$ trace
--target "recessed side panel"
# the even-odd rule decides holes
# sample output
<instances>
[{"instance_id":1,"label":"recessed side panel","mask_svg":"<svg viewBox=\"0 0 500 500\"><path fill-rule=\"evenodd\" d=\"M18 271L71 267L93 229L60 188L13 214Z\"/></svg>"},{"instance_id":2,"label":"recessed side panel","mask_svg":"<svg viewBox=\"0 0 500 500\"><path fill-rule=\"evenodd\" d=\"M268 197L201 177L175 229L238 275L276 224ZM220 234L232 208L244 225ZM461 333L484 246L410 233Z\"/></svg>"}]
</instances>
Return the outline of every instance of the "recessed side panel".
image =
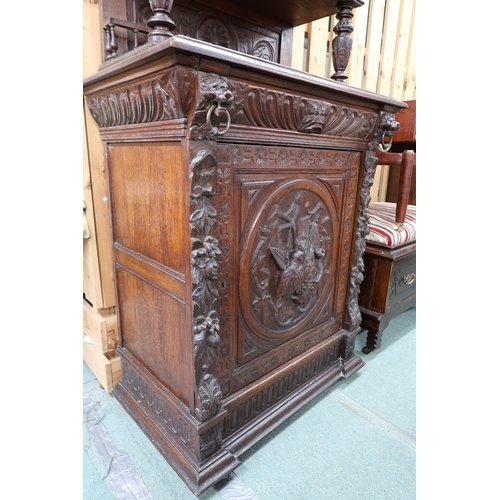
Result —
<instances>
[{"instance_id":1,"label":"recessed side panel","mask_svg":"<svg viewBox=\"0 0 500 500\"><path fill-rule=\"evenodd\" d=\"M192 391L193 381L187 368L193 365L190 315L186 305L159 288L122 267L117 265L116 273L118 296L118 304L120 311L120 327L121 345L179 399L189 406L189 396Z\"/></svg>"},{"instance_id":2,"label":"recessed side panel","mask_svg":"<svg viewBox=\"0 0 500 500\"><path fill-rule=\"evenodd\" d=\"M187 227L187 192L182 187L187 181L187 173L182 161L182 149L181 142L173 142L112 144L108 146L109 164L109 177L111 189L111 201L113 210L114 242L140 255L180 273L185 274L188 268L189 257L185 249L189 247Z\"/></svg>"}]
</instances>

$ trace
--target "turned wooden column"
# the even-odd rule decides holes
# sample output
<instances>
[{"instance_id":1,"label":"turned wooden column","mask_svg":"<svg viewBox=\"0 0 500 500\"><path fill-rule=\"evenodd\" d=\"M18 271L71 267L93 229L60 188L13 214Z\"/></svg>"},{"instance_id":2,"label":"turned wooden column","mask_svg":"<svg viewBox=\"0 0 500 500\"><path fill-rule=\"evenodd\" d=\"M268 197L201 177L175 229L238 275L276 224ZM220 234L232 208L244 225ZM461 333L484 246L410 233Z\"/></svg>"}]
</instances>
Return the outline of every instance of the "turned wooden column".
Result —
<instances>
[{"instance_id":1,"label":"turned wooden column","mask_svg":"<svg viewBox=\"0 0 500 500\"><path fill-rule=\"evenodd\" d=\"M172 10L173 0L149 0L150 5L154 15L148 20L147 24L152 30L148 35L148 42L160 42L173 35L173 31L175 28L175 24L170 16L171 8Z\"/></svg>"},{"instance_id":2,"label":"turned wooden column","mask_svg":"<svg viewBox=\"0 0 500 500\"><path fill-rule=\"evenodd\" d=\"M345 72L348 65L352 47L352 41L350 35L354 28L351 22L353 15L353 9L364 5L364 0L339 0L336 6L337 9L336 16L339 22L334 28L334 32L336 36L332 41L333 64L336 72L330 77L336 81L344 82L349 77Z\"/></svg>"}]
</instances>

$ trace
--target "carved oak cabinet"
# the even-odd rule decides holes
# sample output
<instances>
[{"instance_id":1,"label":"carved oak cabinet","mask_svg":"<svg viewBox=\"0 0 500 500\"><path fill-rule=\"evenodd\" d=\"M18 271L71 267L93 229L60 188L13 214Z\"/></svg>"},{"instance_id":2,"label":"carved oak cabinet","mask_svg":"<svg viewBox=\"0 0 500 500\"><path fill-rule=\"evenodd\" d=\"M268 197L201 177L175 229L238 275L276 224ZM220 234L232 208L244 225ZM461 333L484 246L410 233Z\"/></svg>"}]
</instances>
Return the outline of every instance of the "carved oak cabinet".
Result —
<instances>
[{"instance_id":1,"label":"carved oak cabinet","mask_svg":"<svg viewBox=\"0 0 500 500\"><path fill-rule=\"evenodd\" d=\"M404 103L291 69L281 64L182 35L158 37L150 34L149 42L109 63L83 84L86 99L105 145L109 204L111 215L122 377L113 393L193 492L199 494L239 465L238 456L335 381L354 374L364 363L352 351L361 320L358 304L370 188L376 164L375 151L381 138L395 128L394 115Z\"/></svg>"}]
</instances>

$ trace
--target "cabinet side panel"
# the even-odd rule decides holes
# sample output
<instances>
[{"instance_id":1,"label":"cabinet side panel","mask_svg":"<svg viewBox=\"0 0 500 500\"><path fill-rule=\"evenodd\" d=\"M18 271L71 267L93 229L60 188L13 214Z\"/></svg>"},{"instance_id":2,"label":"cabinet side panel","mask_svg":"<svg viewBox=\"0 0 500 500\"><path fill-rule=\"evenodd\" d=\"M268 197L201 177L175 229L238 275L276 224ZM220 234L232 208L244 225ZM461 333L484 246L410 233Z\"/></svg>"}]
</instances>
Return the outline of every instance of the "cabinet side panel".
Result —
<instances>
[{"instance_id":1,"label":"cabinet side panel","mask_svg":"<svg viewBox=\"0 0 500 500\"><path fill-rule=\"evenodd\" d=\"M109 173L113 211L114 242L183 274L187 271L188 253L187 215L186 193L182 188L187 176L182 166L182 146L180 142L114 144L109 146Z\"/></svg>"},{"instance_id":2,"label":"cabinet side panel","mask_svg":"<svg viewBox=\"0 0 500 500\"><path fill-rule=\"evenodd\" d=\"M120 331L122 347L128 351L180 400L189 406L189 397L192 393L193 381L191 376L193 364L189 317L187 306L155 286L133 274L121 266L117 266L116 272L120 315Z\"/></svg>"}]
</instances>

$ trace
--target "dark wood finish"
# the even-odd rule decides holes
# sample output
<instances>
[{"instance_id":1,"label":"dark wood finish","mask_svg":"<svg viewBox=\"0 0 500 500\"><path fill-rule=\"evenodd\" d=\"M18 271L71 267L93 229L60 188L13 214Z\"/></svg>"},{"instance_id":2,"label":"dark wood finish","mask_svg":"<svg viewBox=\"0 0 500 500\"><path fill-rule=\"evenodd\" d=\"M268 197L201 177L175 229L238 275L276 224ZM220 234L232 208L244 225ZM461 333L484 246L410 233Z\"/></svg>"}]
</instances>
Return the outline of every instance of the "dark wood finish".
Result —
<instances>
[{"instance_id":1,"label":"dark wood finish","mask_svg":"<svg viewBox=\"0 0 500 500\"><path fill-rule=\"evenodd\" d=\"M397 145L403 145L406 143L410 143L411 145L416 147L416 100L411 100L409 101L405 101L408 107L398 112L397 118L400 125L399 129L393 133L393 146L391 147L391 151L396 152L400 152L401 146ZM406 148L407 149L415 149L411 147Z\"/></svg>"},{"instance_id":2,"label":"dark wood finish","mask_svg":"<svg viewBox=\"0 0 500 500\"><path fill-rule=\"evenodd\" d=\"M283 21L279 22L257 11L246 3L238 6L232 2L214 1L205 3L192 0L176 0L171 7L170 18L173 24L168 24L166 32L187 36L251 55L266 60L291 66L293 28ZM103 22L103 67L106 67L108 59L123 55L141 45L146 45L151 28L147 25L153 15L149 0L102 0L101 5ZM112 32L109 23L109 17L114 19ZM330 6L329 13L335 13L335 6ZM137 26L142 27L135 35L134 31ZM163 38L160 32L158 42ZM157 35L149 42L155 42Z\"/></svg>"},{"instance_id":3,"label":"dark wood finish","mask_svg":"<svg viewBox=\"0 0 500 500\"><path fill-rule=\"evenodd\" d=\"M302 0L276 0L272 1L264 0L253 0L251 3L251 9L255 12L267 17L273 21L275 26L281 26L294 27L303 24L334 14L337 4L351 3L353 8L358 7L364 4L364 0L316 0L309 2L305 2ZM200 3L211 6L215 5L222 6L228 11L234 11L235 7L244 8L248 8L249 4L248 0L200 0Z\"/></svg>"},{"instance_id":4,"label":"dark wood finish","mask_svg":"<svg viewBox=\"0 0 500 500\"><path fill-rule=\"evenodd\" d=\"M152 16L149 17L146 24L153 30L148 33L148 42L155 43L160 42L169 37L173 36L173 31L175 28L175 24L172 19L170 12L172 8L173 0L149 0L150 5L152 12Z\"/></svg>"},{"instance_id":5,"label":"dark wood finish","mask_svg":"<svg viewBox=\"0 0 500 500\"><path fill-rule=\"evenodd\" d=\"M331 384L358 371L364 363L353 351L361 320L358 297L362 274L369 195L376 164L376 150L385 132L394 126L394 114L405 105L401 102L287 68L277 64L177 34L156 44L149 44L118 58L84 83L84 93L105 145L114 257L122 378L113 393L196 495L226 475L240 463L238 456Z\"/></svg>"},{"instance_id":6,"label":"dark wood finish","mask_svg":"<svg viewBox=\"0 0 500 500\"><path fill-rule=\"evenodd\" d=\"M414 167L416 166L416 154L412 151L405 151L402 153L385 152L377 151L377 156L379 164L384 165L388 165L392 167L399 167L400 174L399 176L398 191L396 201L397 204L396 209L395 224L402 224L405 219L407 207L409 203L409 198Z\"/></svg>"},{"instance_id":7,"label":"dark wood finish","mask_svg":"<svg viewBox=\"0 0 500 500\"><path fill-rule=\"evenodd\" d=\"M351 22L353 15L353 9L364 4L364 0L339 0L336 4L336 16L339 22L334 27L335 36L332 41L332 59L335 72L331 77L336 81L344 81L349 77L345 72L348 65L353 42L350 36L354 28Z\"/></svg>"},{"instance_id":8,"label":"dark wood finish","mask_svg":"<svg viewBox=\"0 0 500 500\"><path fill-rule=\"evenodd\" d=\"M363 352L367 354L380 347L383 331L393 317L416 305L416 241L391 248L367 241L364 256L364 279L360 288L359 304L362 315L362 327L367 330L367 340ZM395 225L404 223L408 204L414 205L416 158L416 101L408 101L408 108L402 110L397 115L401 127L393 133L391 152L376 151L379 165L391 165L391 174L396 170L398 182L396 193L387 201L396 202ZM393 152L393 149L398 150L410 146L412 151Z\"/></svg>"},{"instance_id":9,"label":"dark wood finish","mask_svg":"<svg viewBox=\"0 0 500 500\"><path fill-rule=\"evenodd\" d=\"M391 149L391 153L402 153L405 151L414 151L416 154L416 100L405 101L408 107L400 111L396 117L401 125L399 130L394 133ZM389 173L388 184L386 195L386 201L393 202L397 202L400 189L400 180L401 170L398 168L391 168ZM416 165L414 165L411 176L408 200L408 204L412 205L416 205Z\"/></svg>"},{"instance_id":10,"label":"dark wood finish","mask_svg":"<svg viewBox=\"0 0 500 500\"><path fill-rule=\"evenodd\" d=\"M364 263L364 279L360 287L359 302L362 318L361 327L367 330L367 338L363 353L368 354L381 346L383 331L392 319L406 310L416 305L416 242L394 248L388 248L367 242L363 259Z\"/></svg>"}]
</instances>

